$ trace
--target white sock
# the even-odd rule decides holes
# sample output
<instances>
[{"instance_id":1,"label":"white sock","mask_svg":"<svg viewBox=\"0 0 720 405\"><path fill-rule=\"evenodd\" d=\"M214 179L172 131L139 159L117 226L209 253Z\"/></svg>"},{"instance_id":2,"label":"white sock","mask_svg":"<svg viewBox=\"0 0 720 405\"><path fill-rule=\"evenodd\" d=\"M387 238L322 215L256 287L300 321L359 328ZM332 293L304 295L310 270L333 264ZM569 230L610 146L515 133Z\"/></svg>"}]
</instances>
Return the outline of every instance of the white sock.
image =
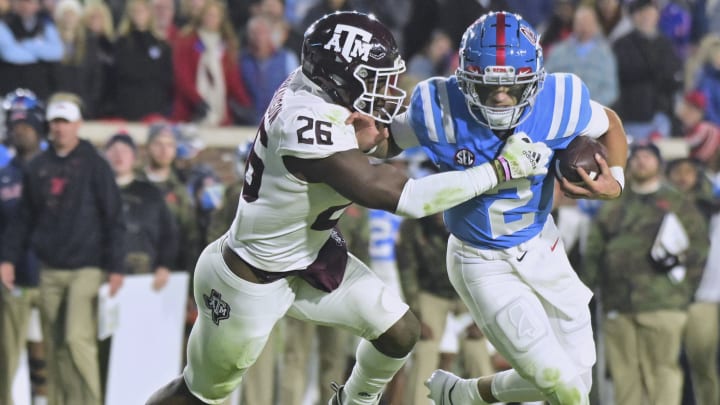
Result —
<instances>
[{"instance_id":1,"label":"white sock","mask_svg":"<svg viewBox=\"0 0 720 405\"><path fill-rule=\"evenodd\" d=\"M479 378L475 378L471 379L459 379L452 389L450 396L452 403L457 404L486 405L487 403L482 398L478 390L478 382Z\"/></svg>"},{"instance_id":2,"label":"white sock","mask_svg":"<svg viewBox=\"0 0 720 405\"><path fill-rule=\"evenodd\" d=\"M345 405L371 405L375 404L379 395L395 374L403 365L406 361L408 357L400 358L393 358L385 355L377 350L369 341L362 339L358 346L356 354L356 363L349 378L344 385Z\"/></svg>"},{"instance_id":3,"label":"white sock","mask_svg":"<svg viewBox=\"0 0 720 405\"><path fill-rule=\"evenodd\" d=\"M491 388L494 397L502 402L521 402L540 401L545 400L545 397L539 389L535 385L521 377L516 371L511 369L497 373L493 379Z\"/></svg>"}]
</instances>

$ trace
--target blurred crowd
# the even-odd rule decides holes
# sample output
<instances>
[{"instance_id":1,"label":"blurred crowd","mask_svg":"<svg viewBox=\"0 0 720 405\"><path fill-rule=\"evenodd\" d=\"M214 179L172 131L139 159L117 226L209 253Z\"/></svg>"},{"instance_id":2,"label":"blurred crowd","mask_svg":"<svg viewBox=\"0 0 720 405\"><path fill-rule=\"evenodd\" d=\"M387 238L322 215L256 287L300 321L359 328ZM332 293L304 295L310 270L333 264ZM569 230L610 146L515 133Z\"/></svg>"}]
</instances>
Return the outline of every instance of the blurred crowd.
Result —
<instances>
[{"instance_id":1,"label":"blurred crowd","mask_svg":"<svg viewBox=\"0 0 720 405\"><path fill-rule=\"evenodd\" d=\"M0 228L7 235L7 228L38 227L57 237L33 242L46 250L18 252L19 246L0 248L0 261L15 261L15 289L3 290L0 327L0 404L10 404L8 379L19 362L14 353L25 343L31 308L40 308L40 269L55 252L51 242L70 240L67 229L54 222L20 224L14 219L22 188L34 184L22 178L30 160L53 144L58 152L65 136L79 138L82 120L141 121L149 125L146 139L135 139L125 133L109 133L99 148L116 191L91 188L73 207L98 212L98 221L83 229L112 228L104 213L122 210L127 221L122 254L115 268L117 274L155 273L154 286L161 289L171 271L191 271L203 246L223 234L232 221L242 187L244 164L250 149L244 141L234 150L236 182L228 183L197 155L203 146L195 128L258 124L276 88L298 65L303 32L316 18L339 9L371 12L394 31L408 66L401 85L408 89L430 76L452 74L457 66L457 50L463 30L483 12L502 9L517 12L539 29L547 72L572 72L583 78L593 99L615 109L623 121L632 147L627 170L628 186L620 200L603 204L557 196L554 215L575 268L596 293L596 331L601 353L594 396L595 404L636 405L640 403L718 405L720 401L717 371L720 287L720 0L390 0L85 0L0 0L0 94L8 94L3 103L4 149L0 150ZM509 367L488 345L446 279L444 259L447 233L439 216L409 221L388 213L351 206L340 224L353 252L403 295L423 324L421 340L406 371L398 375L384 396L387 404L426 404L423 380L438 366L474 377ZM319 403L326 403L332 393L328 381L342 381L352 359L352 339L339 331L288 320L243 383L243 405L302 404L309 384L307 368L314 339L319 340ZM58 334L51 322L42 326L43 334L31 333L30 362L35 399L52 398L53 384L73 387L72 376L89 381L87 399L101 395L102 343L100 367L67 371L57 365L56 347L36 343ZM687 241L663 267L646 257L660 239L670 213L680 218ZM416 178L434 170L420 152L405 153L390 162ZM665 158L656 144L670 138L682 140L688 150ZM82 340L70 349L94 356L93 336L72 336ZM87 251L87 266L108 268L107 263L93 262L92 249L111 249L107 246L72 246ZM51 166L46 166L72 180L79 168ZM48 121L51 112L71 126L53 129ZM31 207L39 218L64 207ZM197 315L192 300L187 309L187 331ZM49 261L52 269L72 268L72 263ZM606 392L606 375L613 375L614 394ZM71 279L51 281L58 288L69 288ZM96 289L97 275L88 273L89 290ZM90 316L76 324L82 329L93 322Z\"/></svg>"}]
</instances>

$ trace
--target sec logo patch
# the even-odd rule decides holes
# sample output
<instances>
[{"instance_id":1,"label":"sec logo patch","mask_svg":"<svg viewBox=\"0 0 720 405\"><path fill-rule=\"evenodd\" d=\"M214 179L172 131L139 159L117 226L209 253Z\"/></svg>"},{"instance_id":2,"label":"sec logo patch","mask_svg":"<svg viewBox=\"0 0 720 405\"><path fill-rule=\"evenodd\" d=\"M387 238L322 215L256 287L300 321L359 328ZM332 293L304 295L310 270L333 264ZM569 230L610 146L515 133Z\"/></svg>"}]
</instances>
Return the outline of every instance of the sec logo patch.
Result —
<instances>
[{"instance_id":1,"label":"sec logo patch","mask_svg":"<svg viewBox=\"0 0 720 405\"><path fill-rule=\"evenodd\" d=\"M466 149L461 149L456 152L454 157L456 164L466 167L472 167L475 161L475 156L470 150Z\"/></svg>"}]
</instances>

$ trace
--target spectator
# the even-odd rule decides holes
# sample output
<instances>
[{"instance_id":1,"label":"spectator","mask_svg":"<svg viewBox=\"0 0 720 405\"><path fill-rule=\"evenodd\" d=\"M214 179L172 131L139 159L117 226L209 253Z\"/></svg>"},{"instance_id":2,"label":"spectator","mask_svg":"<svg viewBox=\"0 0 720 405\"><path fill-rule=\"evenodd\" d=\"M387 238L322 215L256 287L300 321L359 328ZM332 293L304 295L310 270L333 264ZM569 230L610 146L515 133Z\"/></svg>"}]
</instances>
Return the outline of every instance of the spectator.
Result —
<instances>
[{"instance_id":1,"label":"spectator","mask_svg":"<svg viewBox=\"0 0 720 405\"><path fill-rule=\"evenodd\" d=\"M56 90L75 93L81 97L83 104L83 110L86 118L91 119L97 117L97 107L101 105L104 85L103 76L102 56L98 47L99 43L91 38L86 27L82 22L83 9L78 0L60 0L54 10L55 21L64 45L65 52L62 60L56 67L55 76Z\"/></svg>"},{"instance_id":2,"label":"spectator","mask_svg":"<svg viewBox=\"0 0 720 405\"><path fill-rule=\"evenodd\" d=\"M13 383L23 347L28 343L32 378L34 391L39 402L46 396L45 377L45 357L41 342L28 342L28 326L32 321L31 312L40 308L40 292L38 287L40 279L38 259L32 250L27 250L14 264L16 271L15 288L11 290L0 285L0 404L13 405L12 393ZM22 176L28 162L40 152L41 142L46 134L46 125L43 108L33 94L23 89L17 89L10 97L6 98L7 108L5 120L8 128L8 143L15 151L15 156L8 165L0 170L0 236L8 226L12 218L16 215L22 190ZM4 273L2 283L6 282Z\"/></svg>"},{"instance_id":3,"label":"spectator","mask_svg":"<svg viewBox=\"0 0 720 405\"><path fill-rule=\"evenodd\" d=\"M28 164L23 180L23 189L18 211L5 231L0 252L0 269L6 289L14 288L15 264L30 246L36 253L41 263L40 281L41 313L49 366L49 385L48 402L52 404L100 405L101 393L97 346L97 319L94 305L103 278L103 268L109 275L110 294L115 295L122 284L123 276L122 262L125 227L123 218L121 196L110 167L89 142L80 138L78 134L82 121L78 96L58 94L50 99L46 115L50 128L50 146Z\"/></svg>"},{"instance_id":4,"label":"spectator","mask_svg":"<svg viewBox=\"0 0 720 405\"><path fill-rule=\"evenodd\" d=\"M595 223L590 232L582 277L590 286L597 287L604 310L603 331L605 337L609 369L614 383L616 404L680 404L682 392L682 372L678 363L687 316L687 308L692 296L692 287L697 281L707 254L707 225L693 202L663 181L659 148L652 144L637 144L632 147L628 164L629 186L617 200L605 202L598 212ZM667 241L668 234L674 235L687 234L688 246ZM663 241L662 248L658 247L657 239Z\"/></svg>"},{"instance_id":5,"label":"spectator","mask_svg":"<svg viewBox=\"0 0 720 405\"><path fill-rule=\"evenodd\" d=\"M123 199L123 211L126 217L127 229L125 244L126 249L124 262L126 274L141 274L154 273L153 289L162 289L167 282L178 251L178 239L179 233L173 217L160 190L149 182L137 179L134 171L138 149L129 134L119 133L112 136L105 145L105 155L113 171Z\"/></svg>"},{"instance_id":6,"label":"spectator","mask_svg":"<svg viewBox=\"0 0 720 405\"><path fill-rule=\"evenodd\" d=\"M173 116L175 120L184 122L193 121L209 126L226 125L236 122L244 124L253 120L248 115L251 101L241 80L237 64L238 42L227 16L224 4L218 0L208 0L200 13L184 28L181 36L175 41L174 48L175 96L173 106Z\"/></svg>"},{"instance_id":7,"label":"spectator","mask_svg":"<svg viewBox=\"0 0 720 405\"><path fill-rule=\"evenodd\" d=\"M270 19L274 26L274 43L279 44L295 53L299 57L303 39L303 33L293 29L287 18L287 13L286 3L282 0L259 0L251 9L253 16L261 15ZM243 24L239 26L244 32L247 24Z\"/></svg>"},{"instance_id":8,"label":"spectator","mask_svg":"<svg viewBox=\"0 0 720 405\"><path fill-rule=\"evenodd\" d=\"M677 55L683 59L686 59L690 53L691 37L691 12L687 9L685 5L681 5L679 1L667 1L660 11L659 29L664 35L670 39L672 43Z\"/></svg>"},{"instance_id":9,"label":"spectator","mask_svg":"<svg viewBox=\"0 0 720 405\"><path fill-rule=\"evenodd\" d=\"M466 28L474 22L477 18L490 11L508 10L508 5L506 0L487 0L483 1L471 0L453 0L455 1L441 0L439 8L439 14L434 18L439 19L437 28L441 29L450 36L452 44L456 46L460 44L461 38Z\"/></svg>"},{"instance_id":10,"label":"spectator","mask_svg":"<svg viewBox=\"0 0 720 405\"><path fill-rule=\"evenodd\" d=\"M435 76L448 74L450 58L454 55L454 48L449 36L445 33L436 29L432 34L428 42L421 52L413 56L408 63L407 74L413 77L414 80L420 81Z\"/></svg>"},{"instance_id":11,"label":"spectator","mask_svg":"<svg viewBox=\"0 0 720 405\"><path fill-rule=\"evenodd\" d=\"M264 15L258 15L250 19L247 26L248 47L241 52L239 65L244 84L247 89L254 107L254 124L259 124L270 101L275 91L290 73L298 67L299 63L296 55L291 51L285 48L280 41L284 40L284 27L280 26Z\"/></svg>"},{"instance_id":12,"label":"spectator","mask_svg":"<svg viewBox=\"0 0 720 405\"><path fill-rule=\"evenodd\" d=\"M12 0L12 10L0 23L0 94L5 94L19 87L30 89L43 101L54 90L52 82L53 65L57 63L62 59L64 51L63 45L55 25L50 16L41 11L39 0Z\"/></svg>"},{"instance_id":13,"label":"spectator","mask_svg":"<svg viewBox=\"0 0 720 405\"><path fill-rule=\"evenodd\" d=\"M633 27L632 21L625 13L621 0L597 0L595 6L603 32L610 44L613 44L616 40L632 31Z\"/></svg>"},{"instance_id":14,"label":"spectator","mask_svg":"<svg viewBox=\"0 0 720 405\"><path fill-rule=\"evenodd\" d=\"M182 27L192 23L192 21L199 17L203 9L209 1L207 0L180 0L175 4L179 4L179 9L175 16L176 24L177 26Z\"/></svg>"},{"instance_id":15,"label":"spectator","mask_svg":"<svg viewBox=\"0 0 720 405\"><path fill-rule=\"evenodd\" d=\"M167 42L167 43L172 44L179 35L179 29L175 22L175 0L152 0L152 7L155 23L159 37Z\"/></svg>"},{"instance_id":16,"label":"spectator","mask_svg":"<svg viewBox=\"0 0 720 405\"><path fill-rule=\"evenodd\" d=\"M709 168L714 172L720 170L720 127L704 119L707 104L707 100L705 96L702 92L696 90L686 93L683 99L678 105L676 113L683 126L683 130L684 138L690 148L690 157L699 161Z\"/></svg>"},{"instance_id":17,"label":"spectator","mask_svg":"<svg viewBox=\"0 0 720 405\"><path fill-rule=\"evenodd\" d=\"M558 43L566 39L573 32L573 17L575 13L575 7L576 5L574 0L553 0L553 12L548 21L543 25L538 28L540 35L540 42L542 46L545 57L548 57L551 53L551 49Z\"/></svg>"},{"instance_id":18,"label":"spectator","mask_svg":"<svg viewBox=\"0 0 720 405\"><path fill-rule=\"evenodd\" d=\"M527 21L533 26L537 27L544 25L551 16L553 3L553 0L537 0L533 1L519 0L507 0L508 6L508 10L521 15Z\"/></svg>"},{"instance_id":19,"label":"spectator","mask_svg":"<svg viewBox=\"0 0 720 405\"><path fill-rule=\"evenodd\" d=\"M129 0L118 30L118 37L115 45L113 77L116 113L118 117L132 121L162 119L169 116L172 102L173 78L172 54L170 46L157 35L150 0Z\"/></svg>"},{"instance_id":20,"label":"spectator","mask_svg":"<svg viewBox=\"0 0 720 405\"><path fill-rule=\"evenodd\" d=\"M366 12L365 2L367 2L363 0L317 0L314 6L307 10L300 24L297 28L302 34L311 24L323 16L329 14L340 11L355 11Z\"/></svg>"},{"instance_id":21,"label":"spectator","mask_svg":"<svg viewBox=\"0 0 720 405\"><path fill-rule=\"evenodd\" d=\"M111 69L114 62L114 49L115 31L111 15L108 6L103 2L88 2L84 8L83 22L87 29L86 33L87 37L88 45L96 50L101 68L101 78L99 84L101 84L101 94L100 99L94 109L97 117L107 117L113 108L111 104L115 100L115 95L111 93ZM94 42L91 46L90 42Z\"/></svg>"},{"instance_id":22,"label":"spectator","mask_svg":"<svg viewBox=\"0 0 720 405\"><path fill-rule=\"evenodd\" d=\"M720 383L718 377L718 349L720 324L719 320L720 296L717 292L717 285L712 284L712 276L716 276L720 263L708 261L705 264L702 277L694 285L694 298L688 309L688 318L684 334L684 345L689 365L691 380L696 404L718 405L720 401ZM691 197L703 215L707 224L720 209L720 203L713 194L712 185L705 175L701 165L690 157L669 162L666 170L668 179L679 191ZM710 250L719 248L711 242Z\"/></svg>"},{"instance_id":23,"label":"spectator","mask_svg":"<svg viewBox=\"0 0 720 405\"><path fill-rule=\"evenodd\" d=\"M172 168L177 155L177 140L176 136L177 128L167 124L155 124L150 127L147 140L147 163L137 174L137 179L148 181L160 189L169 208L173 215L180 237L178 255L170 261L172 270L180 270L189 271L193 269L198 252L197 241L197 233L195 227L195 216L191 198L186 187L178 178Z\"/></svg>"},{"instance_id":24,"label":"spectator","mask_svg":"<svg viewBox=\"0 0 720 405\"><path fill-rule=\"evenodd\" d=\"M681 62L675 52L671 42L658 31L659 10L652 0L636 0L628 6L634 29L614 43L613 48L618 65L618 71L620 86L620 95L616 109L624 124L627 134L640 142L649 138L669 137L671 132L672 107L675 94L681 87Z\"/></svg>"},{"instance_id":25,"label":"spectator","mask_svg":"<svg viewBox=\"0 0 720 405\"><path fill-rule=\"evenodd\" d=\"M546 68L549 73L560 72L573 73L577 75L585 82L593 99L604 105L614 105L618 95L618 77L616 60L611 47L602 35L594 9L589 6L579 6L575 13L573 24L573 33L566 39L557 44L546 60Z\"/></svg>"},{"instance_id":26,"label":"spectator","mask_svg":"<svg viewBox=\"0 0 720 405\"><path fill-rule=\"evenodd\" d=\"M706 48L705 52L705 57L702 63L697 82L696 88L702 91L706 95L707 102L705 114L705 118L717 125L720 125L720 33L709 36L707 42L703 41Z\"/></svg>"}]
</instances>

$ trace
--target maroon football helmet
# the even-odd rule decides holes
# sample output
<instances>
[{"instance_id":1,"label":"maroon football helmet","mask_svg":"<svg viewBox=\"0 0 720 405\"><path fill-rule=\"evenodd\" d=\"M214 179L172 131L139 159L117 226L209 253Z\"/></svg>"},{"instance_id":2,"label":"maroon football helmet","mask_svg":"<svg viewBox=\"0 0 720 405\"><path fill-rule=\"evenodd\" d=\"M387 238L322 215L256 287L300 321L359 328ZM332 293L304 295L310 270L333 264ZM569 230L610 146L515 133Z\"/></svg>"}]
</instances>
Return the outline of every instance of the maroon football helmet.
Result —
<instances>
[{"instance_id":1,"label":"maroon football helmet","mask_svg":"<svg viewBox=\"0 0 720 405\"><path fill-rule=\"evenodd\" d=\"M302 50L302 72L312 81L321 87L335 103L373 117L380 122L389 123L399 111L407 94L396 85L400 74L406 70L394 38L389 30L373 16L356 12L338 12L324 16L311 25L305 32Z\"/></svg>"}]
</instances>

